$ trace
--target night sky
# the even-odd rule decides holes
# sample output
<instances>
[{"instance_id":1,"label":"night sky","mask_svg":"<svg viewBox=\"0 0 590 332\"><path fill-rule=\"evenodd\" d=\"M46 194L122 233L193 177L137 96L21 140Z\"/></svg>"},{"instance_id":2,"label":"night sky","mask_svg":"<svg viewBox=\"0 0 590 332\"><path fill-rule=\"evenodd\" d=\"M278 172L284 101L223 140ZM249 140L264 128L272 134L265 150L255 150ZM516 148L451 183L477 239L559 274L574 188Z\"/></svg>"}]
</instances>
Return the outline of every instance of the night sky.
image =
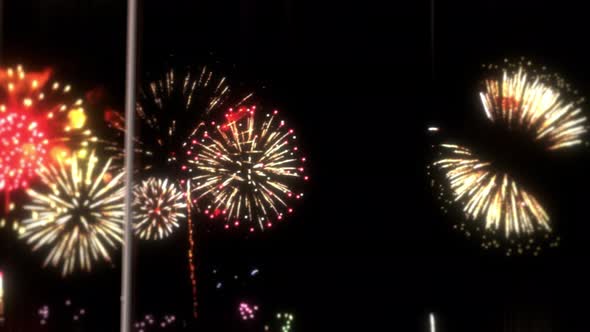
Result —
<instances>
[{"instance_id":1,"label":"night sky","mask_svg":"<svg viewBox=\"0 0 590 332\"><path fill-rule=\"evenodd\" d=\"M587 258L587 167L590 155L588 149L541 158L530 151L517 151L485 126L479 112L478 85L482 64L523 56L558 71L577 87L582 95L590 96L590 52L587 46L587 9L573 1L478 1L472 4L437 1L433 16L430 2L250 0L144 1L141 11L140 75L157 70L166 62L200 65L214 62L236 81L257 91L266 106L281 109L303 140L311 178L304 201L290 220L268 231L247 236L198 223L196 260L198 265L200 316L197 322L190 322L191 300L186 261L187 241L186 224L165 241L135 245L135 315L174 313L197 331L258 331L278 310L295 313L295 331L428 331L428 313L435 312L440 322L438 331L584 331L590 292ZM451 229L451 218L462 218L457 214L442 215L431 192L425 168L431 158L432 137L425 132L429 124L445 128L444 135L504 153L510 167L541 194L562 237L561 247L536 257L506 257L503 251L488 251ZM123 110L126 4L120 0L5 0L3 65L21 63L32 70L50 66L82 91L103 88L105 106ZM81 273L64 279L54 270L40 268L44 256L34 253L7 228L0 230L0 269L4 270L9 331L117 331L119 324L120 260L100 265L90 274ZM257 322L240 322L237 307L243 299L261 306ZM38 329L37 309L44 303L56 308L55 319L49 329ZM83 322L72 324L66 299L89 310ZM102 113L91 114L92 121L101 122ZM248 275L254 268L261 270L255 278ZM218 281L225 283L221 290L215 289Z\"/></svg>"}]
</instances>

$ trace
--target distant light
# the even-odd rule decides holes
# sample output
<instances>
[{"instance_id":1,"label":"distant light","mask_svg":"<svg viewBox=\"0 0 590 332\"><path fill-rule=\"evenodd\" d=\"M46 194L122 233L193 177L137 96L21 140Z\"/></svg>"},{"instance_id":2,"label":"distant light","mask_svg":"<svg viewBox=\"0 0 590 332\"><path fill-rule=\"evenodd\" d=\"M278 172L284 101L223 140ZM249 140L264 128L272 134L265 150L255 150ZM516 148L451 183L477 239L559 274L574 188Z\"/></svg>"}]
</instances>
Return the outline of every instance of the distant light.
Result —
<instances>
[{"instance_id":1,"label":"distant light","mask_svg":"<svg viewBox=\"0 0 590 332\"><path fill-rule=\"evenodd\" d=\"M438 132L439 130L439 128L437 127L428 127L428 131L431 132Z\"/></svg>"}]
</instances>

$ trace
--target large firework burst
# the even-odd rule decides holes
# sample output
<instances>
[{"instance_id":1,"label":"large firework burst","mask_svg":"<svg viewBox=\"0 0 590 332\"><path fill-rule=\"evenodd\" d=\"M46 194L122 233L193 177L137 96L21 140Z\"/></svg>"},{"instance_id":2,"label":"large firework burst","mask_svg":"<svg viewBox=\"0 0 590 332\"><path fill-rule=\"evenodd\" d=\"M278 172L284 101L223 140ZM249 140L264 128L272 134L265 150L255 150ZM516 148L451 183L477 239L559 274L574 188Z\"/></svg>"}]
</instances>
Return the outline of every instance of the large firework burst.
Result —
<instances>
[{"instance_id":1,"label":"large firework burst","mask_svg":"<svg viewBox=\"0 0 590 332\"><path fill-rule=\"evenodd\" d=\"M251 97L251 93L240 95L234 94L226 77L215 73L204 65L195 69L186 68L182 69L169 69L154 78L149 75L145 83L141 85L136 111L138 119L138 135L136 139L136 151L140 157L141 167L145 169L153 169L170 173L171 168L182 154L181 144L202 125L207 117L216 111L239 105ZM117 130L122 134L125 128L123 116L117 112L109 111L104 115L109 126ZM122 147L115 147L122 159Z\"/></svg>"},{"instance_id":2,"label":"large firework burst","mask_svg":"<svg viewBox=\"0 0 590 332\"><path fill-rule=\"evenodd\" d=\"M281 220L285 214L293 211L288 202L292 199L299 199L303 197L300 186L301 181L309 179L304 174L305 157L301 157L293 129L287 129L285 122L277 118L277 110L258 118L254 108L241 108L235 112L231 108L223 123L219 124L214 122L191 138L185 145L187 149L188 163L182 166L192 180L195 197L203 211L211 218L221 215L227 222L225 227L229 229L230 225L239 226L244 221L252 232L257 225L261 230L272 226L275 220Z\"/></svg>"},{"instance_id":3,"label":"large firework burst","mask_svg":"<svg viewBox=\"0 0 590 332\"><path fill-rule=\"evenodd\" d=\"M433 185L439 193L439 197L445 204L441 207L446 213L448 205L459 205L466 220L458 222L456 226L468 236L476 235L481 237L483 249L505 247L507 254L521 254L525 252L531 252L536 256L542 249L543 245L547 243L551 246L556 246L559 242L559 237L554 236L550 215L536 196L522 185L510 174L496 168L493 162L481 159L476 153L467 147L455 144L441 144L435 147L438 152L438 158L432 164L433 172Z\"/></svg>"},{"instance_id":4,"label":"large firework burst","mask_svg":"<svg viewBox=\"0 0 590 332\"><path fill-rule=\"evenodd\" d=\"M559 236L554 235L554 227L549 214L539 198L515 176L515 170L510 167L499 167L502 156L493 155L487 158L467 147L455 144L439 144L434 146L437 156L432 166L433 184L440 191L439 198L449 205L458 205L466 218L456 225L468 235L481 235L484 248L506 246L508 254L530 251L537 254L545 243L555 247L559 242ZM574 147L585 143L588 130L587 119L581 110L584 101L570 85L558 75L549 73L544 66L539 69L522 59L515 63L505 60L503 65L485 65L486 74L480 97L486 118L501 130L502 135L508 134L506 130L525 134L531 140L514 141L515 145L527 144L533 147L541 147L546 153ZM439 133L439 127L429 127L429 133ZM520 139L519 135L507 135L511 140ZM447 211L447 206L442 206L443 211Z\"/></svg>"},{"instance_id":5,"label":"large firework burst","mask_svg":"<svg viewBox=\"0 0 590 332\"><path fill-rule=\"evenodd\" d=\"M489 71L484 83L480 96L486 116L492 122L499 123L507 128L530 133L533 139L542 144L549 150L556 150L578 145L584 142L584 135L588 132L587 118L583 115L581 105L585 99L576 95L576 91L572 90L569 84L556 74L547 73L545 68L537 69L529 62L510 63L506 60L504 66L491 65L485 66Z\"/></svg>"},{"instance_id":6,"label":"large firework burst","mask_svg":"<svg viewBox=\"0 0 590 332\"><path fill-rule=\"evenodd\" d=\"M167 238L175 229L179 227L179 221L185 217L186 199L183 193L174 182L171 182L167 179L158 179L151 177L135 187L134 194L134 214L136 232L140 238L148 240L153 239L155 240Z\"/></svg>"},{"instance_id":7,"label":"large firework burst","mask_svg":"<svg viewBox=\"0 0 590 332\"><path fill-rule=\"evenodd\" d=\"M51 71L47 70L40 72L25 72L21 65L14 68L0 68L0 188L8 192L16 189L28 187L31 180L44 162L50 159L63 159L68 157L74 149L84 155L89 143L97 140L86 127L86 115L82 99L73 98L70 85L53 81Z\"/></svg>"},{"instance_id":8,"label":"large firework burst","mask_svg":"<svg viewBox=\"0 0 590 332\"><path fill-rule=\"evenodd\" d=\"M43 185L36 189L26 191L33 201L24 207L32 215L23 221L24 232L20 235L35 251L45 247L49 250L43 265L61 266L62 275L70 274L76 269L91 271L92 262L101 259L110 261L109 247L114 249L122 240L123 204L124 191L122 179L123 171L111 176L109 170L111 159L102 164L93 152L84 161L74 156L67 163L59 160L54 164L42 167L40 177Z\"/></svg>"}]
</instances>

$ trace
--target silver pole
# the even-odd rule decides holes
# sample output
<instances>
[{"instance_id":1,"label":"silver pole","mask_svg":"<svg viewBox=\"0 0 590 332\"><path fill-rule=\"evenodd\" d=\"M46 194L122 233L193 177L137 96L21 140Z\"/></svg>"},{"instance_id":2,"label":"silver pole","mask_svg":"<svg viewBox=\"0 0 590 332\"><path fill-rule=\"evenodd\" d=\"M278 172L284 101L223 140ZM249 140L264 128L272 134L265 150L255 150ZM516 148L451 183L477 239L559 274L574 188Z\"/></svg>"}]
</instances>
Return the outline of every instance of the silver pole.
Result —
<instances>
[{"instance_id":1,"label":"silver pole","mask_svg":"<svg viewBox=\"0 0 590 332\"><path fill-rule=\"evenodd\" d=\"M126 67L125 108L125 193L124 216L124 241L122 259L122 276L121 317L120 332L131 332L132 293L131 289L132 273L132 242L133 238L132 215L132 204L134 140L134 124L136 101L137 38L137 0L128 0L127 25Z\"/></svg>"},{"instance_id":2,"label":"silver pole","mask_svg":"<svg viewBox=\"0 0 590 332\"><path fill-rule=\"evenodd\" d=\"M436 324L435 317L434 313L430 313L429 317L430 325L430 332L436 332Z\"/></svg>"}]
</instances>

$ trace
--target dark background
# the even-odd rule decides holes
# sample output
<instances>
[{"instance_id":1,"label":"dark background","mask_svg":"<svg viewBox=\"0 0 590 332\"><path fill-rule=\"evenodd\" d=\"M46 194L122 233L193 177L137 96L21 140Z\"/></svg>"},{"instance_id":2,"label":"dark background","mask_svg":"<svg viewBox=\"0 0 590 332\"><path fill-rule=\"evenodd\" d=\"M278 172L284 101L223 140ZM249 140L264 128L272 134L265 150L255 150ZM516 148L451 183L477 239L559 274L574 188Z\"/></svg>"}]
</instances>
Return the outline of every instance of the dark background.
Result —
<instances>
[{"instance_id":1,"label":"dark background","mask_svg":"<svg viewBox=\"0 0 590 332\"><path fill-rule=\"evenodd\" d=\"M226 65L235 79L260 91L266 103L283 110L304 140L312 179L303 205L288 223L268 232L250 237L199 228L197 238L200 316L197 326L204 331L260 331L263 319L282 309L296 313L296 331L368 331L372 330L427 331L427 313L436 312L441 322L440 331L533 331L583 331L589 290L586 268L586 153L559 154L533 166L527 158L513 167L542 194L562 235L562 247L539 257L506 258L502 252L482 252L476 244L449 229L451 216L442 216L428 186L425 165L432 158L425 126L435 124L445 129L440 135L486 146L497 141L481 122L476 89L482 63L501 61L504 57L525 56L556 70L589 95L586 8L572 1L547 4L536 1L478 1L474 4L438 2L433 10L430 2L350 2L226 0L222 1L145 1L142 10L141 74L154 69L173 56L183 62L201 64L214 60ZM22 63L29 68L51 66L83 91L102 85L109 93L110 106L121 109L123 103L126 7L123 1L5 0L3 61L7 64ZM115 331L118 327L120 262L112 268L102 265L91 274L62 279L52 269L40 270L41 255L33 254L7 230L0 231L0 263L5 273L8 308L14 331L34 331L36 309L47 302L59 309L52 330ZM135 297L137 315L175 313L186 320L191 310L186 267L186 231L184 227L166 242L137 246ZM220 292L215 289L214 267L226 275L245 274L254 266L262 271L259 277ZM243 298L260 304L261 320L251 324L238 321L237 304ZM90 311L83 323L72 324L62 302L68 297Z\"/></svg>"}]
</instances>

